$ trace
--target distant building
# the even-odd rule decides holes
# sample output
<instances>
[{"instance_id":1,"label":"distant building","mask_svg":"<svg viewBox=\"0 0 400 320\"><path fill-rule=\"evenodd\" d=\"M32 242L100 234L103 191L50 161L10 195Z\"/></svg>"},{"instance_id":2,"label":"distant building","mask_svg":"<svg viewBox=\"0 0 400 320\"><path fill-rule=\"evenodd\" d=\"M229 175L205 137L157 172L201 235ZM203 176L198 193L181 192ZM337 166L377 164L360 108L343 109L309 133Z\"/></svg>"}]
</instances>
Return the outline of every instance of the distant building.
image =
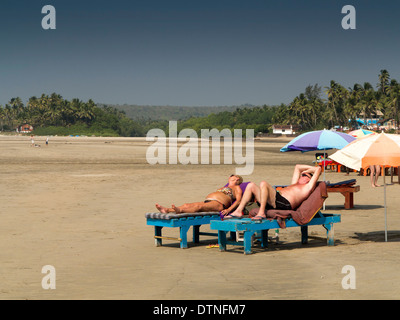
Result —
<instances>
[{"instance_id":1,"label":"distant building","mask_svg":"<svg viewBox=\"0 0 400 320\"><path fill-rule=\"evenodd\" d=\"M386 119L382 120L377 123L379 127L377 128L380 130L386 130L397 129L396 122L394 119Z\"/></svg>"},{"instance_id":2,"label":"distant building","mask_svg":"<svg viewBox=\"0 0 400 320\"><path fill-rule=\"evenodd\" d=\"M378 124L378 121L382 120L383 114L381 111L377 110L377 111L371 113L370 118L367 118L364 113L365 112L361 112L356 119L356 121L360 127L365 126L371 129L377 128Z\"/></svg>"},{"instance_id":3,"label":"distant building","mask_svg":"<svg viewBox=\"0 0 400 320\"><path fill-rule=\"evenodd\" d=\"M300 131L300 126L296 125L273 125L272 128L273 130L273 134L281 134L290 135L295 134Z\"/></svg>"},{"instance_id":4,"label":"distant building","mask_svg":"<svg viewBox=\"0 0 400 320\"><path fill-rule=\"evenodd\" d=\"M25 133L29 133L33 131L33 127L32 126L28 124L23 124L25 125L22 125L17 128L17 132Z\"/></svg>"}]
</instances>

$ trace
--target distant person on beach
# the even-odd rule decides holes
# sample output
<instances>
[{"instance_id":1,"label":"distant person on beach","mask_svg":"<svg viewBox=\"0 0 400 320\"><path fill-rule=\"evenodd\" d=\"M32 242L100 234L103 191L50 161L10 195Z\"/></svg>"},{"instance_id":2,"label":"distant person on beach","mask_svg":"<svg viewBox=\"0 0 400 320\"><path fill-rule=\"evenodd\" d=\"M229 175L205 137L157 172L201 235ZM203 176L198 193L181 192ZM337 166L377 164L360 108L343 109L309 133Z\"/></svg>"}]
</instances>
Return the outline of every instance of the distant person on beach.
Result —
<instances>
[{"instance_id":1,"label":"distant person on beach","mask_svg":"<svg viewBox=\"0 0 400 320\"><path fill-rule=\"evenodd\" d=\"M49 138L47 136L46 140L45 144L46 142L46 146L48 146Z\"/></svg>"},{"instance_id":2,"label":"distant person on beach","mask_svg":"<svg viewBox=\"0 0 400 320\"><path fill-rule=\"evenodd\" d=\"M162 213L184 213L207 212L218 211L222 213L220 214L226 215L235 209L239 204L242 198L242 190L239 185L243 182L243 177L236 175L231 175L228 180L228 184L225 186L209 194L203 202L186 203L180 206L176 206L172 204L171 208L164 207L156 203L156 208Z\"/></svg>"},{"instance_id":3,"label":"distant person on beach","mask_svg":"<svg viewBox=\"0 0 400 320\"><path fill-rule=\"evenodd\" d=\"M35 145L34 140L34 136L32 135L30 136L31 142L31 146L34 147Z\"/></svg>"},{"instance_id":4,"label":"distant person on beach","mask_svg":"<svg viewBox=\"0 0 400 320\"><path fill-rule=\"evenodd\" d=\"M297 164L295 167L291 183L292 184L279 191L275 190L267 181L261 181L260 186L258 186L254 183L249 183L243 195L241 202L234 212L230 214L231 217L240 218L243 216L243 210L248 203L255 200L259 205L259 209L257 215L251 219L256 220L260 220L266 218L265 211L270 209L289 210L296 209L314 190L318 181L321 171L321 167L313 167L313 166Z\"/></svg>"},{"instance_id":5,"label":"distant person on beach","mask_svg":"<svg viewBox=\"0 0 400 320\"><path fill-rule=\"evenodd\" d=\"M381 186L377 184L378 179L381 172L381 169L379 165L372 165L368 168L370 168L370 179L372 187L379 187Z\"/></svg>"}]
</instances>

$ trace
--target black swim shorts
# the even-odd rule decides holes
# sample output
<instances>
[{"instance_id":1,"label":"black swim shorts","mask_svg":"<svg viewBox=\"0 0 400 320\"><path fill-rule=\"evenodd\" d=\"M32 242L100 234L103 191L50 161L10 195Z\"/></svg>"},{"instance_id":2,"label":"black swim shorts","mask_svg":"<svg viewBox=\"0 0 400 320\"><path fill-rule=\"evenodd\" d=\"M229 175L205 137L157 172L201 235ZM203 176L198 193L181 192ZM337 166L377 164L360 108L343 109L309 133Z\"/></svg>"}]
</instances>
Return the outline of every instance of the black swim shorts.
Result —
<instances>
[{"instance_id":1,"label":"black swim shorts","mask_svg":"<svg viewBox=\"0 0 400 320\"><path fill-rule=\"evenodd\" d=\"M273 208L271 205L267 204L266 209L267 210L273 209L284 210L292 210L292 208L290 202L284 197L283 197L279 191L276 191L276 200L275 202L276 208Z\"/></svg>"}]
</instances>

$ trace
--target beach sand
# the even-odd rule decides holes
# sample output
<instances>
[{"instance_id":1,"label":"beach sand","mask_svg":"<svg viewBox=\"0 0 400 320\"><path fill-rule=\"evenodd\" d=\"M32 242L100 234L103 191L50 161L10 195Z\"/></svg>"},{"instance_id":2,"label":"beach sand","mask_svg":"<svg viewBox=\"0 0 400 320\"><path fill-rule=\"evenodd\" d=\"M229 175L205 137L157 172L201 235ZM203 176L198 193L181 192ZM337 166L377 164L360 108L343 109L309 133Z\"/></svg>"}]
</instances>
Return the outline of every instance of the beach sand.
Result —
<instances>
[{"instance_id":1,"label":"beach sand","mask_svg":"<svg viewBox=\"0 0 400 320\"><path fill-rule=\"evenodd\" d=\"M244 255L241 247L228 246L226 253L206 246L218 242L214 237L201 237L202 242L198 245L189 244L189 249L181 249L176 241L164 241L164 247L155 247L152 227L146 225L145 213L156 211L154 204L170 205L203 200L205 196L227 182L227 178L239 165L149 165L146 160L146 149L153 143L137 138L50 137L49 146L45 146L45 137L35 137L35 142L42 147L30 147L30 136L0 136L0 220L0 299L225 299L400 299L400 276L397 269L400 261L400 185L396 183L387 187L387 205L389 241L384 243L384 188L371 188L369 177L326 171L326 180L334 182L355 178L362 189L355 196L355 208L344 211L344 197L337 193L330 193L326 203L325 213L341 214L341 223L335 224L335 247L326 246L326 230L321 226L309 227L310 240L308 245L301 245L299 227L280 230L280 244L270 243L267 251L255 246L253 255ZM262 179L280 185L290 183L294 165L298 163L312 164L316 153L280 153L279 150L290 138L272 138L255 141L255 165L253 173L243 180L259 183ZM46 265L54 266L56 273L56 289L42 289L42 267ZM356 289L343 290L342 279L347 275L342 273L342 268L347 265L354 266L356 274ZM178 237L178 229L164 228L164 236ZM206 225L202 230L210 230ZM383 184L382 176L378 183Z\"/></svg>"}]
</instances>

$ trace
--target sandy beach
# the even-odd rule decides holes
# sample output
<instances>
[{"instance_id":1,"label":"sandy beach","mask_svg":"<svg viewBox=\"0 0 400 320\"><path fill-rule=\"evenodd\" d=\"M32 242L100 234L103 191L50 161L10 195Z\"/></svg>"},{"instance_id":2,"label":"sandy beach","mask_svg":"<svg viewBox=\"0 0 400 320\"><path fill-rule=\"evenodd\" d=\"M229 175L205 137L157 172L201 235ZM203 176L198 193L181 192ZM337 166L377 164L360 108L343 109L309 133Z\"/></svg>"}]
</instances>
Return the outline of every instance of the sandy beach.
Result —
<instances>
[{"instance_id":1,"label":"sandy beach","mask_svg":"<svg viewBox=\"0 0 400 320\"><path fill-rule=\"evenodd\" d=\"M164 247L155 247L152 227L146 225L145 213L156 211L154 204L170 205L203 200L205 196L227 182L227 178L239 165L234 164L206 165L149 165L146 160L146 150L152 143L139 138L50 137L49 146L45 145L45 137L35 137L35 142L41 147L31 147L29 136L0 136L0 213L1 217L0 232L0 299L179 299L400 299L400 276L397 268L400 261L400 187L399 183L390 184L390 176L386 177L389 241L384 243L384 188L371 188L369 177L326 171L326 180L333 182L356 178L362 190L355 194L355 208L344 210L344 198L340 193L329 194L324 212L341 214L341 223L335 224L335 247L326 246L326 230L321 226L309 227L310 240L308 245L301 245L299 227L280 230L280 244L271 242L267 251L255 246L253 255L244 255L242 249L229 246L227 253L206 246L218 242L214 237L202 237L199 245L189 244L189 249L181 249L176 241L164 241ZM316 153L280 153L279 149L291 138L271 138L255 141L255 164L253 173L243 179L259 183L262 179L280 185L290 183L294 165L298 163L312 164ZM43 290L41 282L44 276L41 271L44 265L54 266L56 273L56 289ZM342 268L346 265L354 266L356 273L356 289L345 290L342 286ZM164 235L178 236L177 230L164 228ZM383 176L377 182L383 184Z\"/></svg>"}]
</instances>

